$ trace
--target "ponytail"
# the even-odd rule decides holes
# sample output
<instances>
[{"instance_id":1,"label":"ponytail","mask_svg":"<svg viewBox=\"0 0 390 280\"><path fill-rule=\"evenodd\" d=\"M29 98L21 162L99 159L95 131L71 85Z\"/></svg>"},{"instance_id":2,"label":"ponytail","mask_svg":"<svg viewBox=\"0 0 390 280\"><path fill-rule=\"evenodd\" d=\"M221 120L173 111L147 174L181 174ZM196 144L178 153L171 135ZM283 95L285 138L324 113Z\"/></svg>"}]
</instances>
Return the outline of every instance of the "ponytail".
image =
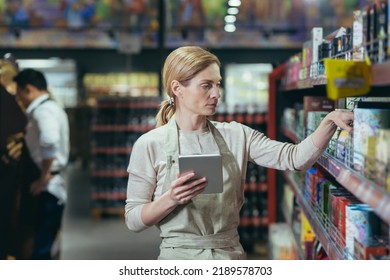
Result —
<instances>
[{"instance_id":1,"label":"ponytail","mask_svg":"<svg viewBox=\"0 0 390 280\"><path fill-rule=\"evenodd\" d=\"M159 127L168 123L168 122L174 114L175 112L175 107L169 103L169 100L163 100L161 103L159 112L157 113L156 118L156 127Z\"/></svg>"}]
</instances>

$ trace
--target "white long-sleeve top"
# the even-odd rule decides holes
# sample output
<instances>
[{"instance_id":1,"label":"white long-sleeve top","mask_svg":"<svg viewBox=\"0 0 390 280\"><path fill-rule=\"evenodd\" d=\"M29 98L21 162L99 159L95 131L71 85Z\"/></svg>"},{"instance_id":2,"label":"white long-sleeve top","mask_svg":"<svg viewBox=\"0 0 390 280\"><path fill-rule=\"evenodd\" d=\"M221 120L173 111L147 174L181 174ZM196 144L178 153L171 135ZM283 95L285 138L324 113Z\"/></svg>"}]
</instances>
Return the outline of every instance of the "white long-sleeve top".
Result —
<instances>
[{"instance_id":1,"label":"white long-sleeve top","mask_svg":"<svg viewBox=\"0 0 390 280\"><path fill-rule=\"evenodd\" d=\"M262 133L249 127L236 122L227 123L213 122L223 137L231 152L235 155L241 174L238 174L244 182L245 178L247 162L251 161L265 167L283 170L305 170L312 166L324 150L314 146L311 135L299 144L284 143L272 140L267 137ZM162 190L166 172L166 165L167 159L164 151L167 129L165 125L145 133L137 140L133 147L128 168L129 173L125 211L126 223L129 229L138 232L148 227L142 223L141 214L143 205L152 201L162 195ZM204 131L187 132L179 131L179 145L181 153L215 153L219 149L209 129Z\"/></svg>"},{"instance_id":2,"label":"white long-sleeve top","mask_svg":"<svg viewBox=\"0 0 390 280\"><path fill-rule=\"evenodd\" d=\"M67 115L63 108L56 102L51 100L43 102L50 97L47 93L35 99L28 107L26 111L28 122L26 129L26 144L29 150L31 157L37 166L40 168L42 164L42 160L46 159L55 158L50 171L63 171L68 162L70 146L69 139L69 124ZM65 183L63 178L60 174L55 176L48 182L47 191L54 195L62 202L66 201L66 197Z\"/></svg>"}]
</instances>

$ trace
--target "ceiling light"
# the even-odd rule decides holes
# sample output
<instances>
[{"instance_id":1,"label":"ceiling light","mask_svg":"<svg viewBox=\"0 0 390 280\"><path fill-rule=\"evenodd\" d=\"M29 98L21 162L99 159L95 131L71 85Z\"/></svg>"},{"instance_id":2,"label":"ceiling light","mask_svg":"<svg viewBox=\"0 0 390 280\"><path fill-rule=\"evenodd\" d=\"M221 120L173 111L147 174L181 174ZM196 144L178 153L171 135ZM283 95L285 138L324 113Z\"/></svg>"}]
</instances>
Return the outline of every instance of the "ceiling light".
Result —
<instances>
[{"instance_id":1,"label":"ceiling light","mask_svg":"<svg viewBox=\"0 0 390 280\"><path fill-rule=\"evenodd\" d=\"M228 32L233 32L237 29L236 28L234 24L226 24L224 28L225 31Z\"/></svg>"},{"instance_id":2,"label":"ceiling light","mask_svg":"<svg viewBox=\"0 0 390 280\"><path fill-rule=\"evenodd\" d=\"M226 15L224 19L226 23L232 23L236 22L236 17L233 15Z\"/></svg>"},{"instance_id":3,"label":"ceiling light","mask_svg":"<svg viewBox=\"0 0 390 280\"><path fill-rule=\"evenodd\" d=\"M232 15L237 15L239 13L239 9L235 7L229 7L227 10L227 14Z\"/></svg>"},{"instance_id":4,"label":"ceiling light","mask_svg":"<svg viewBox=\"0 0 390 280\"><path fill-rule=\"evenodd\" d=\"M241 1L239 0L229 0L228 3L229 6L233 7L237 7L241 5Z\"/></svg>"}]
</instances>

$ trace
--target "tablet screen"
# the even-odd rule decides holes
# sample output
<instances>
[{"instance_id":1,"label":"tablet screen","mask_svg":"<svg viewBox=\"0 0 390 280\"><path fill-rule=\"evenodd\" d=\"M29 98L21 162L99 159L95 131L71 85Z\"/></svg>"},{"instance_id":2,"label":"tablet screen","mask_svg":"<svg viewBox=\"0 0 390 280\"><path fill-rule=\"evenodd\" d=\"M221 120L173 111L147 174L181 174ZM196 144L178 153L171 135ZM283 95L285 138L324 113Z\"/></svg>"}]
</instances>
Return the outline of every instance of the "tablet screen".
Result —
<instances>
[{"instance_id":1,"label":"tablet screen","mask_svg":"<svg viewBox=\"0 0 390 280\"><path fill-rule=\"evenodd\" d=\"M220 154L203 154L199 155L179 155L179 170L180 174L181 174L193 171L195 174L194 179L206 177L208 184L202 194L221 193L223 190L222 162L222 158Z\"/></svg>"}]
</instances>

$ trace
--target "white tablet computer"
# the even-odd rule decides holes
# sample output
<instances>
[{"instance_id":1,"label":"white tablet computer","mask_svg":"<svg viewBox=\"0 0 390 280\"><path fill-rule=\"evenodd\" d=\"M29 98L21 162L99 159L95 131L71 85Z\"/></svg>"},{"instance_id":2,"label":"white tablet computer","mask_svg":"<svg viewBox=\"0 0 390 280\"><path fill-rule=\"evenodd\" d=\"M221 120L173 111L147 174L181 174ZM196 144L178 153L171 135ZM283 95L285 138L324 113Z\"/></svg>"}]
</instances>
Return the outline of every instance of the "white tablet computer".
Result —
<instances>
[{"instance_id":1,"label":"white tablet computer","mask_svg":"<svg viewBox=\"0 0 390 280\"><path fill-rule=\"evenodd\" d=\"M220 154L202 154L200 155L179 155L179 170L180 174L181 174L193 171L196 175L192 179L196 179L206 177L208 184L202 193L202 194L221 193L223 190L222 160L222 159Z\"/></svg>"}]
</instances>

